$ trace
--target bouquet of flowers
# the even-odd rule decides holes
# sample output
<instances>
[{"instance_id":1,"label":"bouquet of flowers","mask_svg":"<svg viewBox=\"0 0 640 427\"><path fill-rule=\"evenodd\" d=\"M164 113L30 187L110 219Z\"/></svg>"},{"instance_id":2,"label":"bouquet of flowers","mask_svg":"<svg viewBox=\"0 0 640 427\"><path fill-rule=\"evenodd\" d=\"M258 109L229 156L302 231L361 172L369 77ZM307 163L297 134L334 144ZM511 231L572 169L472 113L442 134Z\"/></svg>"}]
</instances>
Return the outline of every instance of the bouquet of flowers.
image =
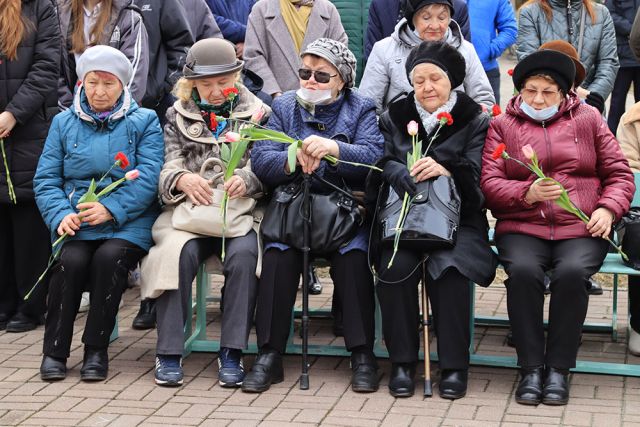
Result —
<instances>
[{"instance_id":1,"label":"bouquet of flowers","mask_svg":"<svg viewBox=\"0 0 640 427\"><path fill-rule=\"evenodd\" d=\"M129 161L124 153L118 152L115 157L114 162L108 171L96 182L93 178L87 191L78 201L78 204L94 202L99 202L100 198L108 194L114 190L125 181L131 181L136 179L140 176L140 172L136 169L127 172L124 177L113 182L96 194L96 189L100 184L115 167L119 167L125 170L129 164ZM45 269L29 292L25 295L24 300L27 300L38 285L43 279L59 255L63 243L67 238L69 234L65 233L52 243L52 254Z\"/></svg>"},{"instance_id":2,"label":"bouquet of flowers","mask_svg":"<svg viewBox=\"0 0 640 427\"><path fill-rule=\"evenodd\" d=\"M16 205L17 201L13 185L10 176L10 170L9 170L7 158L5 150L4 139L0 137L0 148L2 153L5 170L6 175L6 179L10 201L11 201Z\"/></svg>"},{"instance_id":3,"label":"bouquet of flowers","mask_svg":"<svg viewBox=\"0 0 640 427\"><path fill-rule=\"evenodd\" d=\"M529 170L538 177L535 183L544 180L550 181L557 185L561 188L561 196L554 201L558 206L577 217L586 224L590 222L590 217L574 204L563 185L556 180L545 175L540 166L537 154L529 143L522 147L522 152L525 158L532 162L528 164L510 156L506 150L506 144L500 143L496 148L492 154L493 159L497 159L501 158L507 160L511 160L515 162ZM617 246L609 237L603 236L604 239L608 241L621 256L623 260L628 261L627 255L622 251L621 247Z\"/></svg>"},{"instance_id":4,"label":"bouquet of flowers","mask_svg":"<svg viewBox=\"0 0 640 427\"><path fill-rule=\"evenodd\" d=\"M407 126L407 132L412 138L412 151L407 153L407 167L410 172L416 162L426 155L434 141L437 137L440 131L445 125L449 126L453 124L453 118L449 112L441 112L436 117L438 120L438 126L429 143L424 151L422 149L422 141L417 138L419 128L418 123L414 121L410 121ZM395 235L392 256L386 268L391 268L397 252L401 236L410 206L416 196L412 198L405 191L401 209L395 229Z\"/></svg>"}]
</instances>

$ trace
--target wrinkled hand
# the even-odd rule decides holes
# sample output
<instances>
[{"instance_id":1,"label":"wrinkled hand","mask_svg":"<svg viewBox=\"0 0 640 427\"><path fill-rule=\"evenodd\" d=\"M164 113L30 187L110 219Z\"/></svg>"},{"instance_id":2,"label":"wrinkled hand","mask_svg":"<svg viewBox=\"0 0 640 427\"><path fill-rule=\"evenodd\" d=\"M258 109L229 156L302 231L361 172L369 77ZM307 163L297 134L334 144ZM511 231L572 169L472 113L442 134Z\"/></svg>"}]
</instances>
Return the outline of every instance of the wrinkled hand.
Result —
<instances>
[{"instance_id":1,"label":"wrinkled hand","mask_svg":"<svg viewBox=\"0 0 640 427\"><path fill-rule=\"evenodd\" d=\"M402 198L405 192L409 194L412 198L418 190L414 181L405 165L394 162L388 162L383 169L382 176L391 186L396 193Z\"/></svg>"},{"instance_id":2,"label":"wrinkled hand","mask_svg":"<svg viewBox=\"0 0 640 427\"><path fill-rule=\"evenodd\" d=\"M79 230L82 222L77 213L70 213L63 218L58 227L57 230L58 235L61 236L66 233L71 236L75 236L75 231Z\"/></svg>"},{"instance_id":3,"label":"wrinkled hand","mask_svg":"<svg viewBox=\"0 0 640 427\"><path fill-rule=\"evenodd\" d=\"M593 237L608 237L610 233L614 217L613 213L609 210L602 207L595 210L592 214L589 222L587 225L587 230L591 233Z\"/></svg>"},{"instance_id":4,"label":"wrinkled hand","mask_svg":"<svg viewBox=\"0 0 640 427\"><path fill-rule=\"evenodd\" d=\"M247 189L246 185L244 181L241 177L234 175L229 180L225 182L224 187L228 194L230 199L233 199L245 196Z\"/></svg>"},{"instance_id":5,"label":"wrinkled hand","mask_svg":"<svg viewBox=\"0 0 640 427\"><path fill-rule=\"evenodd\" d=\"M8 111L3 111L5 112L0 113L0 138L4 138L8 137L11 131L16 125L16 120L12 113Z\"/></svg>"},{"instance_id":6,"label":"wrinkled hand","mask_svg":"<svg viewBox=\"0 0 640 427\"><path fill-rule=\"evenodd\" d=\"M242 59L244 50L244 44L243 42L239 42L235 44L236 54L236 56L238 59Z\"/></svg>"},{"instance_id":7,"label":"wrinkled hand","mask_svg":"<svg viewBox=\"0 0 640 427\"><path fill-rule=\"evenodd\" d=\"M415 178L415 182L421 182L426 180L432 178L439 176L451 176L450 172L431 157L426 157L418 160L412 167L410 175Z\"/></svg>"},{"instance_id":8,"label":"wrinkled hand","mask_svg":"<svg viewBox=\"0 0 640 427\"><path fill-rule=\"evenodd\" d=\"M80 203L75 207L81 211L78 214L78 216L82 222L88 223L89 225L94 226L104 223L113 219L111 214L106 207L99 202L89 202L87 203Z\"/></svg>"},{"instance_id":9,"label":"wrinkled hand","mask_svg":"<svg viewBox=\"0 0 640 427\"><path fill-rule=\"evenodd\" d=\"M181 192L185 193L193 204L197 206L202 205L210 205L212 202L213 191L208 181L199 175L194 173L186 173L179 178L176 184L176 189Z\"/></svg>"},{"instance_id":10,"label":"wrinkled hand","mask_svg":"<svg viewBox=\"0 0 640 427\"><path fill-rule=\"evenodd\" d=\"M327 155L333 156L337 158L339 157L339 147L336 141L315 135L311 135L304 140L302 146L303 152L309 156L320 159Z\"/></svg>"},{"instance_id":11,"label":"wrinkled hand","mask_svg":"<svg viewBox=\"0 0 640 427\"><path fill-rule=\"evenodd\" d=\"M297 164L301 166L303 173L309 174L313 172L319 168L321 160L321 158L312 157L304 152L303 149L298 149L296 153Z\"/></svg>"},{"instance_id":12,"label":"wrinkled hand","mask_svg":"<svg viewBox=\"0 0 640 427\"><path fill-rule=\"evenodd\" d=\"M551 180L541 180L533 183L530 187L525 196L525 201L530 204L546 201L553 201L559 198L562 193L562 188Z\"/></svg>"}]
</instances>

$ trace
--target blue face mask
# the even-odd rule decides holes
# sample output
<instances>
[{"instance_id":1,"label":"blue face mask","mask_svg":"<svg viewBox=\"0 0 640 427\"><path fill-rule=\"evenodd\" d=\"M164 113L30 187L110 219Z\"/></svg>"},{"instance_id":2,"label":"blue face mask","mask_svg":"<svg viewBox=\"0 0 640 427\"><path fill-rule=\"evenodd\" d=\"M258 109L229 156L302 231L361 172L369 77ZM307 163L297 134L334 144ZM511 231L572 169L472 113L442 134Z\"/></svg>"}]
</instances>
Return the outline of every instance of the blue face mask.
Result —
<instances>
[{"instance_id":1,"label":"blue face mask","mask_svg":"<svg viewBox=\"0 0 640 427\"><path fill-rule=\"evenodd\" d=\"M544 121L549 119L555 115L558 111L558 105L556 105L539 110L537 110L528 104L523 100L520 107L525 114L531 118L538 121Z\"/></svg>"}]
</instances>

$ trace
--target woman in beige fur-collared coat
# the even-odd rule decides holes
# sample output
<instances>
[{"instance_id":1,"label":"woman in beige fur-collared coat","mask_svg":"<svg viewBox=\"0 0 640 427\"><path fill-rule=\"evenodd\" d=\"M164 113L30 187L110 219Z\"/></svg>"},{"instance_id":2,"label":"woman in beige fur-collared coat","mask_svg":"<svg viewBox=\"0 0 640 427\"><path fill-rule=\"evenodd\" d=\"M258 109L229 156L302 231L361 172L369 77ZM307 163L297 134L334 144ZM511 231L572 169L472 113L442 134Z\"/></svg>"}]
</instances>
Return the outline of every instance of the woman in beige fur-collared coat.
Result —
<instances>
[{"instance_id":1,"label":"woman in beige fur-collared coat","mask_svg":"<svg viewBox=\"0 0 640 427\"><path fill-rule=\"evenodd\" d=\"M223 181L224 164L221 160L221 146L225 143L229 125L223 118L248 119L261 115L265 121L270 112L269 107L265 105L238 81L243 62L236 59L234 45L223 39L205 39L195 43L188 53L183 78L179 80L174 91L178 99L168 111L165 129L165 164L160 174L159 191L164 207L152 230L155 245L141 266L142 298L156 298L157 325L158 333L155 380L158 385L177 386L183 383L182 360L185 324L191 317L190 289L200 264L213 256L219 256L223 250L221 238L197 234L174 227L177 208L183 202L190 206L211 205L213 195L212 184L227 191L231 199L245 197L257 199L262 195L262 185L251 170L248 151L230 179ZM258 284L256 274L258 263L259 247L255 230L251 228L246 235L226 239L225 247L226 255L222 268L225 279L221 337L218 361L220 385L228 387L238 387L243 381L242 349L246 348L254 311ZM238 96L230 100L223 91L234 86L238 91Z\"/></svg>"}]
</instances>

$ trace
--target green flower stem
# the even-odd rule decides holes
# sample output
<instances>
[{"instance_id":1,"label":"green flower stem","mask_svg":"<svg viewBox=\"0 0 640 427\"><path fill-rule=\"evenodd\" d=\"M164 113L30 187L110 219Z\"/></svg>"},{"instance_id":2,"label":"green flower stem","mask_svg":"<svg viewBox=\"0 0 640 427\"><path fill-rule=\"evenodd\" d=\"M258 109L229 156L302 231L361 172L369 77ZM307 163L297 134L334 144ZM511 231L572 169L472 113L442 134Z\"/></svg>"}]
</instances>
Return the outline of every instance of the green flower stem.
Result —
<instances>
[{"instance_id":1,"label":"green flower stem","mask_svg":"<svg viewBox=\"0 0 640 427\"><path fill-rule=\"evenodd\" d=\"M398 249L400 238L402 231L403 226L409 209L410 201L409 194L405 192L401 209L395 229L395 235L394 240L393 251L392 256L387 266L387 269L391 268Z\"/></svg>"},{"instance_id":2,"label":"green flower stem","mask_svg":"<svg viewBox=\"0 0 640 427\"><path fill-rule=\"evenodd\" d=\"M0 147L2 152L3 160L5 168L6 176L6 180L8 188L9 198L14 204L17 204L17 200L12 182L10 176L10 170L9 170L7 158L5 150L4 139L0 137Z\"/></svg>"}]
</instances>

